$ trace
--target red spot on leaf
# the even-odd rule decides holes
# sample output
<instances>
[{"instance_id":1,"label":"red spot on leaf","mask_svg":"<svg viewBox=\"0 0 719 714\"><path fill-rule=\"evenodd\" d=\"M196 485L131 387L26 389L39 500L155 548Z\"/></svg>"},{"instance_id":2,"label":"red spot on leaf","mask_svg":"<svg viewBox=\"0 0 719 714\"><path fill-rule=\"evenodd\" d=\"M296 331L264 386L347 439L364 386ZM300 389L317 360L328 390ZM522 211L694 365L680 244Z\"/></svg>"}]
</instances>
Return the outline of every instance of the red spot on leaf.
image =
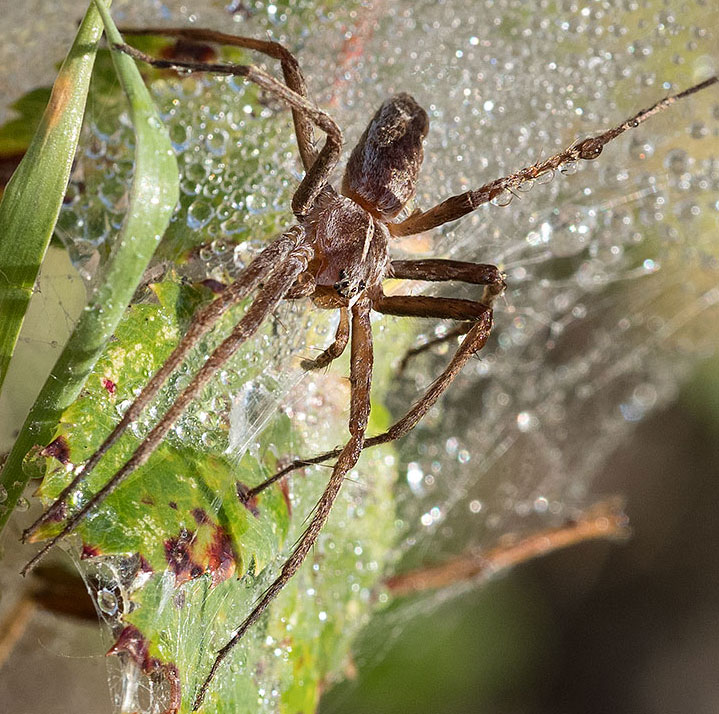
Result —
<instances>
[{"instance_id":1,"label":"red spot on leaf","mask_svg":"<svg viewBox=\"0 0 719 714\"><path fill-rule=\"evenodd\" d=\"M127 625L121 632L116 641L107 652L107 655L124 654L128 656L139 666L145 671L149 662L148 657L148 644L146 639L134 625Z\"/></svg>"},{"instance_id":2,"label":"red spot on leaf","mask_svg":"<svg viewBox=\"0 0 719 714\"><path fill-rule=\"evenodd\" d=\"M104 377L100 380L103 387L109 394L114 395L116 392L116 383L108 378Z\"/></svg>"},{"instance_id":3,"label":"red spot on leaf","mask_svg":"<svg viewBox=\"0 0 719 714\"><path fill-rule=\"evenodd\" d=\"M101 555L101 551L98 547L83 543L80 556L81 560L97 557Z\"/></svg>"},{"instance_id":4,"label":"red spot on leaf","mask_svg":"<svg viewBox=\"0 0 719 714\"><path fill-rule=\"evenodd\" d=\"M191 512L197 524L200 525L210 523L210 517L204 509L197 507L199 508L194 508Z\"/></svg>"},{"instance_id":5,"label":"red spot on leaf","mask_svg":"<svg viewBox=\"0 0 719 714\"><path fill-rule=\"evenodd\" d=\"M289 483L287 477L280 479L279 484L280 491L282 495L284 500L290 517L292 516L292 505L289 493Z\"/></svg>"},{"instance_id":6,"label":"red spot on leaf","mask_svg":"<svg viewBox=\"0 0 719 714\"><path fill-rule=\"evenodd\" d=\"M168 706L163 714L178 714L181 703L181 685L177 667L172 664L165 664L161 666L166 679L169 685L170 691L168 699Z\"/></svg>"},{"instance_id":7,"label":"red spot on leaf","mask_svg":"<svg viewBox=\"0 0 719 714\"><path fill-rule=\"evenodd\" d=\"M168 539L164 542L166 558L169 566L175 575L176 586L182 585L183 583L201 576L204 571L201 565L192 560L191 545L194 538L194 533L183 528L178 537Z\"/></svg>"},{"instance_id":8,"label":"red spot on leaf","mask_svg":"<svg viewBox=\"0 0 719 714\"><path fill-rule=\"evenodd\" d=\"M64 465L69 463L70 448L66 437L61 435L47 445L39 454L44 457L54 458Z\"/></svg>"},{"instance_id":9,"label":"red spot on leaf","mask_svg":"<svg viewBox=\"0 0 719 714\"><path fill-rule=\"evenodd\" d=\"M171 509L176 510L178 509L178 505L176 502L172 501L171 500L168 504Z\"/></svg>"},{"instance_id":10,"label":"red spot on leaf","mask_svg":"<svg viewBox=\"0 0 719 714\"><path fill-rule=\"evenodd\" d=\"M257 497L255 496L250 496L250 490L246 485L239 481L236 481L236 489L237 495L242 504L256 517L259 517L259 511Z\"/></svg>"},{"instance_id":11,"label":"red spot on leaf","mask_svg":"<svg viewBox=\"0 0 719 714\"><path fill-rule=\"evenodd\" d=\"M139 572L148 573L152 573L153 569L150 564L144 556L140 554L139 559Z\"/></svg>"},{"instance_id":12,"label":"red spot on leaf","mask_svg":"<svg viewBox=\"0 0 719 714\"><path fill-rule=\"evenodd\" d=\"M230 536L224 528L217 526L215 530L212 541L207 551L208 565L208 569L211 574L213 587L226 580L234 574L237 561Z\"/></svg>"}]
</instances>

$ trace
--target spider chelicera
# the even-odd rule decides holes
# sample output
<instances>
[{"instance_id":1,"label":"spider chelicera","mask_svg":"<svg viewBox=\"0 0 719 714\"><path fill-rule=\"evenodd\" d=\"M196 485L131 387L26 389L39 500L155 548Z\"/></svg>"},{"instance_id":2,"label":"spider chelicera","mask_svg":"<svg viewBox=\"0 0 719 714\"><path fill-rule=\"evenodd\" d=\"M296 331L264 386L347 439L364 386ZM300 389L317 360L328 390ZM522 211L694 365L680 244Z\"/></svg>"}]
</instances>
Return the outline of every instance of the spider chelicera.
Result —
<instances>
[{"instance_id":1,"label":"spider chelicera","mask_svg":"<svg viewBox=\"0 0 719 714\"><path fill-rule=\"evenodd\" d=\"M136 469L144 464L203 386L268 317L283 299L309 297L319 308L340 310L340 317L334 341L316 359L303 362L305 369L327 366L350 345L350 437L344 447L313 458L294 461L265 482L242 495L248 499L296 468L336 457L331 476L305 530L278 576L220 651L196 695L193 710L200 708L208 687L223 660L299 568L320 533L348 471L354 467L363 449L402 437L419 422L466 363L487 341L492 325L492 304L505 288L503 276L496 266L448 260L392 260L389 251L393 237L414 235L458 219L504 193L581 160L595 160L607 143L683 98L719 82L716 76L660 101L614 127L507 176L447 199L426 211L416 211L403 220L396 219L414 195L430 119L424 110L409 94L399 94L384 101L351 153L339 191L329 183L342 152L342 132L332 117L308 99L304 77L294 56L279 43L197 29L151 28L125 33L163 35L186 41L232 45L262 53L280 61L284 84L256 66L157 59L122 43L114 48L158 68L241 76L255 83L291 108L299 153L306 174L293 195L291 207L297 223L266 247L213 302L199 312L169 359L153 376L106 440L84 465L47 511L23 533L25 540L48 520L65 520L64 528L25 566L27 571L52 545L69 534L83 518ZM386 432L366 439L373 360L371 310L390 315L457 320L461 324L446 336L466 335L446 368L408 412ZM228 337L219 345L121 469L80 509L66 516L68 497L120 436L138 417L194 346L228 309L254 292L256 297ZM382 282L389 278L429 281L457 281L485 286L481 301L428 296L384 296ZM327 135L321 149L315 142L314 127Z\"/></svg>"}]
</instances>

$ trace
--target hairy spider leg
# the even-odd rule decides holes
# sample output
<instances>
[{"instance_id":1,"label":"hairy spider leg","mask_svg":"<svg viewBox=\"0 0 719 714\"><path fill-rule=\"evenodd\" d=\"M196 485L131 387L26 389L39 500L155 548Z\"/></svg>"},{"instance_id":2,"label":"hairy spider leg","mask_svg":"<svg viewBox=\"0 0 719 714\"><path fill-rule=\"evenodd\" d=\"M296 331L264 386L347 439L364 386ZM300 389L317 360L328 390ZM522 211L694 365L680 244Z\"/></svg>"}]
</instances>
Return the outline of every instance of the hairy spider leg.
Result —
<instances>
[{"instance_id":1,"label":"hairy spider leg","mask_svg":"<svg viewBox=\"0 0 719 714\"><path fill-rule=\"evenodd\" d=\"M391 262L391 277L427 281L455 281L486 286L480 303L490 305L506 288L503 275L496 266L489 264L480 264L450 260L424 259L420 260L399 260ZM442 336L435 338L408 350L402 358L398 367L398 373L402 374L412 358L436 346L466 334L472 327L472 322L461 322Z\"/></svg>"},{"instance_id":2,"label":"hairy spider leg","mask_svg":"<svg viewBox=\"0 0 719 714\"><path fill-rule=\"evenodd\" d=\"M309 525L300 537L291 554L282 567L280 574L265 592L257 605L237 629L232 637L219 651L209 673L197 693L193 707L194 712L201 706L210 683L222 662L300 567L316 540L325 523L347 473L354 467L362 451L370 410L370 395L373 361L372 335L370 317L371 301L365 293L355 303L352 308L350 374L351 390L349 428L351 437L340 452L327 485L315 508Z\"/></svg>"},{"instance_id":3,"label":"hairy spider leg","mask_svg":"<svg viewBox=\"0 0 719 714\"><path fill-rule=\"evenodd\" d=\"M62 530L44 544L42 548L25 566L21 572L25 575L51 547L71 532L92 508L101 503L130 474L145 463L192 400L193 401L215 373L258 328L270 313L274 310L300 273L305 270L313 252L309 245L303 243L290 252L285 259L270 273L258 295L230 334L213 352L194 376L191 381L127 461L98 492L94 494L82 508L68 517Z\"/></svg>"},{"instance_id":4,"label":"hairy spider leg","mask_svg":"<svg viewBox=\"0 0 719 714\"><path fill-rule=\"evenodd\" d=\"M197 312L181 340L166 361L147 383L110 434L101 445L82 466L75 477L41 516L23 532L23 542L31 537L39 527L50 520L62 520L67 499L80 482L86 479L102 458L125 431L141 414L173 372L180 366L199 339L211 330L224 313L249 295L272 268L285 259L304 239L304 231L295 226L274 241L257 256L227 288L211 303Z\"/></svg>"},{"instance_id":5,"label":"hairy spider leg","mask_svg":"<svg viewBox=\"0 0 719 714\"><path fill-rule=\"evenodd\" d=\"M340 158L343 142L342 131L331 116L305 97L293 91L281 82L254 65L192 62L188 61L158 59L125 44L117 44L112 47L127 54L135 59L159 68L176 69L184 69L192 71L243 77L261 87L275 96L284 103L304 114L309 120L326 134L326 140L315 161L307 171L292 199L292 210L296 217L301 219L307 214L326 185L332 172Z\"/></svg>"},{"instance_id":6,"label":"hairy spider leg","mask_svg":"<svg viewBox=\"0 0 719 714\"><path fill-rule=\"evenodd\" d=\"M156 28L120 28L121 35L146 36L166 36L194 42L205 42L254 50L280 61L285 84L294 92L303 97L308 98L306 82L298 61L292 53L282 44L268 40L262 40L245 36L239 36L201 28ZM305 170L309 169L317 157L317 152L312 123L302 111L293 108L292 113L299 153Z\"/></svg>"},{"instance_id":7,"label":"hairy spider leg","mask_svg":"<svg viewBox=\"0 0 719 714\"><path fill-rule=\"evenodd\" d=\"M350 335L350 328L349 311L345 308L340 308L340 317L333 342L315 359L305 359L301 361L301 366L306 370L316 370L327 366L333 361L342 355L348 343Z\"/></svg>"},{"instance_id":8,"label":"hairy spider leg","mask_svg":"<svg viewBox=\"0 0 719 714\"><path fill-rule=\"evenodd\" d=\"M709 87L719 82L719 77L715 76L674 95L666 97L650 107L639 112L620 124L594 137L590 137L576 142L568 148L546 159L507 176L493 180L477 189L453 196L426 211L414 213L402 222L387 225L393 236L405 236L420 233L458 219L495 198L506 190L516 189L524 183L553 172L563 166L574 164L580 160L593 160L599 156L604 146L629 129L636 128L652 116L665 110L684 98Z\"/></svg>"}]
</instances>

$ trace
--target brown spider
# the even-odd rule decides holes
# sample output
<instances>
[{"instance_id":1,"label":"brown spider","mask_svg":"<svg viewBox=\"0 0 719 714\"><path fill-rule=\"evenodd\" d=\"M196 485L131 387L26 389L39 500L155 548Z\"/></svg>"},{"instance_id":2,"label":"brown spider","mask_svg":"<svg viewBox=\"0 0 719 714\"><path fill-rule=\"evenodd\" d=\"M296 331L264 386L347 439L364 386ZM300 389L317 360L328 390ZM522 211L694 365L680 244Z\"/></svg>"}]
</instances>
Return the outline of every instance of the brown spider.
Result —
<instances>
[{"instance_id":1,"label":"brown spider","mask_svg":"<svg viewBox=\"0 0 719 714\"><path fill-rule=\"evenodd\" d=\"M188 385L124 465L83 507L65 519L65 527L25 566L27 572L50 547L70 533L84 517L137 468L143 465L199 391L284 299L310 297L317 307L341 311L334 342L317 358L303 362L307 369L321 368L340 356L351 341L349 439L343 448L293 463L244 495L248 499L295 468L337 457L332 473L308 525L276 579L219 653L197 694L192 710L200 708L208 687L222 661L299 568L320 533L348 471L353 468L364 448L397 439L409 432L428 411L466 363L486 343L492 326L492 304L506 286L496 266L447 260L390 260L390 238L416 234L455 220L508 191L568 164L597 158L608 142L680 100L719 81L716 76L663 100L595 137L587 138L546 159L473 190L449 198L426 211L416 211L403 221L395 220L414 195L429 123L427 114L408 93L395 96L381 104L350 156L339 192L328 183L341 155L343 133L332 118L308 99L304 77L294 56L278 43L198 29L151 28L126 33L164 35L182 40L228 44L260 52L281 61L284 84L255 66L158 59L123 44L114 47L155 67L243 76L291 107L300 157L306 173L291 201L297 223L264 249L217 299L199 312L167 362L154 375L108 437L45 513L23 533L25 540L49 519L61 520L70 495L130 424L137 418L204 333L209 332L224 312L256 290L258 295L230 334L213 352ZM373 355L370 310L389 315L451 319L464 323L447 335L467 334L446 368L408 412L385 433L365 439L369 414ZM486 286L481 301L421 296L384 296L381 283L390 277L426 281L458 281ZM327 135L320 150L314 141L314 126Z\"/></svg>"}]
</instances>

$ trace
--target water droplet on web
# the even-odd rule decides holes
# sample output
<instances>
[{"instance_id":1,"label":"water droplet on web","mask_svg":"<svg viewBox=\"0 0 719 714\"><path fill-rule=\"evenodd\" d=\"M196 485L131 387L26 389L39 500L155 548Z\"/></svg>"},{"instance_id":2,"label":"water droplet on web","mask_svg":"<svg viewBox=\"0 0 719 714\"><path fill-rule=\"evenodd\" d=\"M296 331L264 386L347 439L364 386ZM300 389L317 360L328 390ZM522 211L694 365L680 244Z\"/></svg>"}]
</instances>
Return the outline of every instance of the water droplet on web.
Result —
<instances>
[{"instance_id":1,"label":"water droplet on web","mask_svg":"<svg viewBox=\"0 0 719 714\"><path fill-rule=\"evenodd\" d=\"M522 411L517 416L516 420L519 431L524 432L528 432L536 429L539 425L539 421L533 413L528 411Z\"/></svg>"},{"instance_id":2,"label":"water droplet on web","mask_svg":"<svg viewBox=\"0 0 719 714\"><path fill-rule=\"evenodd\" d=\"M552 182L555 176L555 169L551 169L546 171L538 176L536 180L536 183L541 185L548 184Z\"/></svg>"},{"instance_id":3,"label":"water droplet on web","mask_svg":"<svg viewBox=\"0 0 719 714\"><path fill-rule=\"evenodd\" d=\"M514 195L511 190L507 189L503 189L500 193L491 200L491 203L495 205L500 207L504 207L509 206L513 199Z\"/></svg>"},{"instance_id":4,"label":"water droplet on web","mask_svg":"<svg viewBox=\"0 0 719 714\"><path fill-rule=\"evenodd\" d=\"M225 154L230 137L227 131L221 129L217 129L206 136L205 143L208 151L217 156L221 156Z\"/></svg>"},{"instance_id":5,"label":"water droplet on web","mask_svg":"<svg viewBox=\"0 0 719 714\"><path fill-rule=\"evenodd\" d=\"M181 153L189 147L191 135L191 124L174 123L173 121L168 128L168 132L174 149L176 152Z\"/></svg>"},{"instance_id":6,"label":"water droplet on web","mask_svg":"<svg viewBox=\"0 0 719 714\"><path fill-rule=\"evenodd\" d=\"M691 124L689 128L689 135L694 139L701 139L705 137L709 134L709 130L704 122L700 121L696 121Z\"/></svg>"},{"instance_id":7,"label":"water droplet on web","mask_svg":"<svg viewBox=\"0 0 719 714\"><path fill-rule=\"evenodd\" d=\"M189 207L187 211L187 225L193 230L199 230L206 226L208 222L212 219L214 212L212 205L206 201L199 199L194 201Z\"/></svg>"},{"instance_id":8,"label":"water droplet on web","mask_svg":"<svg viewBox=\"0 0 719 714\"><path fill-rule=\"evenodd\" d=\"M641 137L633 137L628 148L628 152L631 157L637 160L645 160L651 158L654 153L654 144L648 139Z\"/></svg>"},{"instance_id":9,"label":"water droplet on web","mask_svg":"<svg viewBox=\"0 0 719 714\"><path fill-rule=\"evenodd\" d=\"M406 478L412 492L416 494L420 494L424 493L423 483L424 477L424 473L420 465L415 462L410 462L407 467L407 473Z\"/></svg>"},{"instance_id":10,"label":"water droplet on web","mask_svg":"<svg viewBox=\"0 0 719 714\"><path fill-rule=\"evenodd\" d=\"M681 175L687 171L689 167L689 158L687 152L682 149L673 149L665 156L664 165L668 171L675 176Z\"/></svg>"},{"instance_id":11,"label":"water droplet on web","mask_svg":"<svg viewBox=\"0 0 719 714\"><path fill-rule=\"evenodd\" d=\"M116 596L110 589L103 588L97 592L96 599L99 610L109 616L113 616L117 614L119 607L118 601Z\"/></svg>"}]
</instances>

